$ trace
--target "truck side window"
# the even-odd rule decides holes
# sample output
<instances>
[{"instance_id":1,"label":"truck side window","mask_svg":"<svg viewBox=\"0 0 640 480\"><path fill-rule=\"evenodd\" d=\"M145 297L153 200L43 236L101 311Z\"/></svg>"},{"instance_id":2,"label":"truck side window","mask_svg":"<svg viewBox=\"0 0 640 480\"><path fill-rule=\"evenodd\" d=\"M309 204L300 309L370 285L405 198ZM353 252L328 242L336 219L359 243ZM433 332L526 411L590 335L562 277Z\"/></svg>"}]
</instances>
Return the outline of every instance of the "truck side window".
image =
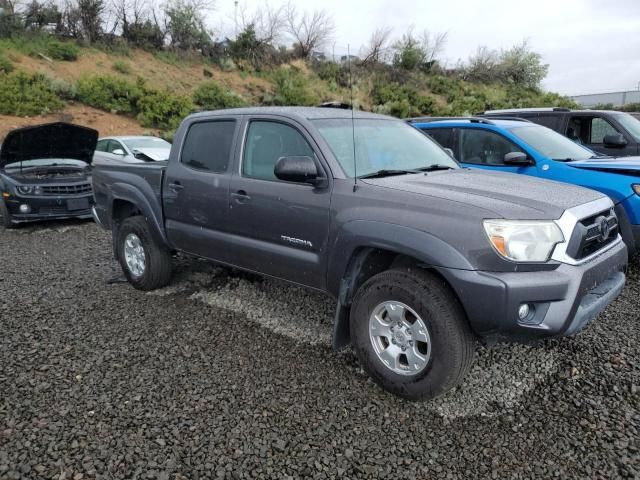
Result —
<instances>
[{"instance_id":1,"label":"truck side window","mask_svg":"<svg viewBox=\"0 0 640 480\"><path fill-rule=\"evenodd\" d=\"M522 150L512 142L502 136L490 131L475 129L463 129L459 129L460 147L459 161L463 163L468 163L484 165L504 165L504 157L507 153L514 152L521 152Z\"/></svg>"},{"instance_id":2,"label":"truck side window","mask_svg":"<svg viewBox=\"0 0 640 480\"><path fill-rule=\"evenodd\" d=\"M435 129L424 130L424 132L444 148L449 148L454 150L453 137L453 129L449 128L433 128Z\"/></svg>"},{"instance_id":3,"label":"truck side window","mask_svg":"<svg viewBox=\"0 0 640 480\"><path fill-rule=\"evenodd\" d=\"M596 117L592 119L591 125L590 144L600 144L604 143L604 136L612 134L618 134L617 130L608 122L602 118Z\"/></svg>"},{"instance_id":4,"label":"truck side window","mask_svg":"<svg viewBox=\"0 0 640 480\"><path fill-rule=\"evenodd\" d=\"M249 126L244 150L243 167L242 171L244 176L263 180L280 181L275 177L274 170L276 163L281 157L292 156L307 156L314 157L314 151L299 131L292 127L281 123L266 121L252 121Z\"/></svg>"},{"instance_id":5,"label":"truck side window","mask_svg":"<svg viewBox=\"0 0 640 480\"><path fill-rule=\"evenodd\" d=\"M195 123L191 125L185 139L181 155L181 163L192 168L217 173L226 172L229 164L232 145L236 124L235 120L222 120L218 121L207 121Z\"/></svg>"}]
</instances>

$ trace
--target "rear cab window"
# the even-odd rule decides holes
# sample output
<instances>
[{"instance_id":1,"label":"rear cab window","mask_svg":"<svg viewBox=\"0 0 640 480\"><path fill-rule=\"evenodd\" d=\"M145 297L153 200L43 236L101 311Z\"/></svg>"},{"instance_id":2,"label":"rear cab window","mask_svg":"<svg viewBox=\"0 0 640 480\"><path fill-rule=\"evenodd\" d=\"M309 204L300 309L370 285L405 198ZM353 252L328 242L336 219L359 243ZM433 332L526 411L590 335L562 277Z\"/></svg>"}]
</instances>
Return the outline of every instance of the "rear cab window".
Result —
<instances>
[{"instance_id":1,"label":"rear cab window","mask_svg":"<svg viewBox=\"0 0 640 480\"><path fill-rule=\"evenodd\" d=\"M444 148L448 148L454 151L454 134L453 136L454 128L435 128L433 129L429 129L421 130L425 133L439 144Z\"/></svg>"},{"instance_id":2,"label":"rear cab window","mask_svg":"<svg viewBox=\"0 0 640 480\"><path fill-rule=\"evenodd\" d=\"M237 121L232 119L223 119L219 120L210 120L193 123L186 134L180 157L180 162L189 168L214 173L223 173L227 172L231 159L231 153Z\"/></svg>"}]
</instances>

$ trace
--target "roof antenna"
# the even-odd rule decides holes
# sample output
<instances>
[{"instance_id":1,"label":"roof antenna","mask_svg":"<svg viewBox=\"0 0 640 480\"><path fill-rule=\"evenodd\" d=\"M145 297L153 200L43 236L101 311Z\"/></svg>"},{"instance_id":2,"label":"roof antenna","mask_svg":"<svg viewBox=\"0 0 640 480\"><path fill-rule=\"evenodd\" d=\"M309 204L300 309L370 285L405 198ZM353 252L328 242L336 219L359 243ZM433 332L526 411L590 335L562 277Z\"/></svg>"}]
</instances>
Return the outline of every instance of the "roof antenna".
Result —
<instances>
[{"instance_id":1,"label":"roof antenna","mask_svg":"<svg viewBox=\"0 0 640 480\"><path fill-rule=\"evenodd\" d=\"M354 179L353 192L357 191L357 169L356 146L355 124L354 115L354 99L353 78L351 61L350 48L350 43L347 46L347 53L349 76L350 92L351 114L352 132L353 150L354 172Z\"/></svg>"}]
</instances>

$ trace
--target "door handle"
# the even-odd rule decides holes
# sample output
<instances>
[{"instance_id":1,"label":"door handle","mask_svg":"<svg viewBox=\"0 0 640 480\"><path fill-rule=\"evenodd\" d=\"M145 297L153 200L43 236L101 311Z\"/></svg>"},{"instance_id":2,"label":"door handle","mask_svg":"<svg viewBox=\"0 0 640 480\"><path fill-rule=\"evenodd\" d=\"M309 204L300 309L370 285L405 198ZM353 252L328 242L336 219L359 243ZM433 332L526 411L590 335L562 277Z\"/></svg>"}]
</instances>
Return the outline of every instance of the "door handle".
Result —
<instances>
[{"instance_id":1,"label":"door handle","mask_svg":"<svg viewBox=\"0 0 640 480\"><path fill-rule=\"evenodd\" d=\"M238 204L246 203L251 200L251 198L247 193L246 191L242 190L238 190L238 191L231 194L231 195Z\"/></svg>"},{"instance_id":2,"label":"door handle","mask_svg":"<svg viewBox=\"0 0 640 480\"><path fill-rule=\"evenodd\" d=\"M184 189L184 186L179 182L169 183L169 188L176 193Z\"/></svg>"}]
</instances>

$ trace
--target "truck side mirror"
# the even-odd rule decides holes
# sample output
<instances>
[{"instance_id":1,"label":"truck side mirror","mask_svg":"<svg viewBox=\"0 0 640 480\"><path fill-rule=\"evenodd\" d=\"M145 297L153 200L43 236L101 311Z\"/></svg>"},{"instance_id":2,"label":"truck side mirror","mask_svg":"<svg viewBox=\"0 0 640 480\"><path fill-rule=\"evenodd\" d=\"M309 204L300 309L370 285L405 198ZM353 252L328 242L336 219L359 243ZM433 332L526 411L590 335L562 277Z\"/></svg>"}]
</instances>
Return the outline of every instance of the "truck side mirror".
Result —
<instances>
[{"instance_id":1,"label":"truck side mirror","mask_svg":"<svg viewBox=\"0 0 640 480\"><path fill-rule=\"evenodd\" d=\"M611 134L605 135L603 139L603 143L605 147L616 148L621 148L627 145L627 141L621 133Z\"/></svg>"},{"instance_id":2,"label":"truck side mirror","mask_svg":"<svg viewBox=\"0 0 640 480\"><path fill-rule=\"evenodd\" d=\"M281 157L277 162L274 168L274 175L280 180L299 183L308 183L314 185L318 184L320 179L318 169L315 161L310 156L291 156L287 157Z\"/></svg>"},{"instance_id":3,"label":"truck side mirror","mask_svg":"<svg viewBox=\"0 0 640 480\"><path fill-rule=\"evenodd\" d=\"M528 157L526 153L522 152L510 152L505 155L503 160L505 165L522 166L526 166L533 165L536 163Z\"/></svg>"}]
</instances>

